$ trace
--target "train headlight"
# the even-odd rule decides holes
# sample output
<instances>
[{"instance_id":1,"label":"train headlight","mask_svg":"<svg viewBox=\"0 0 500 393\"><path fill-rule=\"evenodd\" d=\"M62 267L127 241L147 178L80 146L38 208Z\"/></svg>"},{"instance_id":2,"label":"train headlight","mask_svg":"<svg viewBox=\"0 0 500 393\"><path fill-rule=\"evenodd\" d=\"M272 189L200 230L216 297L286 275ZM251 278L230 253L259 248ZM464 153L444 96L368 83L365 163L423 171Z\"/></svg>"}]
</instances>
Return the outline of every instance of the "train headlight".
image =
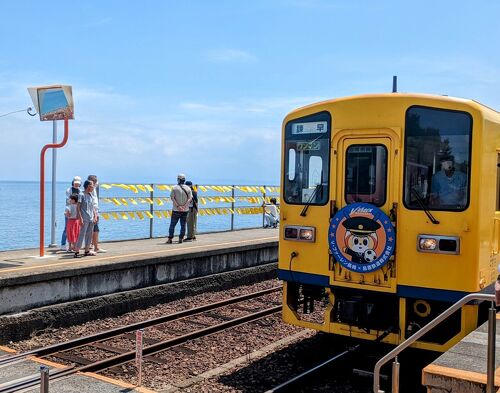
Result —
<instances>
[{"instance_id":1,"label":"train headlight","mask_svg":"<svg viewBox=\"0 0 500 393\"><path fill-rule=\"evenodd\" d=\"M453 236L431 235L418 235L417 244L417 250L420 252L436 253L447 254L452 254L456 255L460 254L460 241L459 237Z\"/></svg>"},{"instance_id":2,"label":"train headlight","mask_svg":"<svg viewBox=\"0 0 500 393\"><path fill-rule=\"evenodd\" d=\"M437 240L433 238L420 238L419 241L419 249L423 251L432 251L436 249L438 244Z\"/></svg>"},{"instance_id":3,"label":"train headlight","mask_svg":"<svg viewBox=\"0 0 500 393\"><path fill-rule=\"evenodd\" d=\"M314 241L314 229L310 228L306 229L300 229L299 234L299 238L300 240L309 241Z\"/></svg>"},{"instance_id":4,"label":"train headlight","mask_svg":"<svg viewBox=\"0 0 500 393\"><path fill-rule=\"evenodd\" d=\"M284 226L284 239L289 240L307 242L315 242L315 227L290 226Z\"/></svg>"}]
</instances>

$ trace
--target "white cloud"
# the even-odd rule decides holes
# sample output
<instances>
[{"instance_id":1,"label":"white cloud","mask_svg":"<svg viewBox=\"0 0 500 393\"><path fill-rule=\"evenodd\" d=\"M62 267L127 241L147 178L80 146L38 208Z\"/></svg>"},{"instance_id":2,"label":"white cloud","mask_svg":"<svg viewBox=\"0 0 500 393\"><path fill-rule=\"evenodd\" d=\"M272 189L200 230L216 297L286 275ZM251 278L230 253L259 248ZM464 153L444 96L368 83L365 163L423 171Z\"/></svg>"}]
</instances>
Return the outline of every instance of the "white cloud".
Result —
<instances>
[{"instance_id":1,"label":"white cloud","mask_svg":"<svg viewBox=\"0 0 500 393\"><path fill-rule=\"evenodd\" d=\"M80 103L89 103L93 104L94 102L112 104L116 105L131 104L134 102L129 96L123 95L116 93L110 88L102 87L98 90L93 88L78 86L74 88L74 93L75 101L78 101Z\"/></svg>"},{"instance_id":2,"label":"white cloud","mask_svg":"<svg viewBox=\"0 0 500 393\"><path fill-rule=\"evenodd\" d=\"M288 112L298 107L304 106L316 102L323 101L332 97L312 96L303 96L301 97L275 97L263 98L253 101L247 101L248 106L247 109L249 112L272 111L279 111L283 116L287 113L281 113L284 111Z\"/></svg>"},{"instance_id":3,"label":"white cloud","mask_svg":"<svg viewBox=\"0 0 500 393\"><path fill-rule=\"evenodd\" d=\"M211 104L211 105L200 103L188 102L186 103L182 103L179 105L181 109L191 110L199 112L233 112L239 109L233 105L229 104Z\"/></svg>"},{"instance_id":4,"label":"white cloud","mask_svg":"<svg viewBox=\"0 0 500 393\"><path fill-rule=\"evenodd\" d=\"M253 55L246 51L237 49L220 49L207 52L205 56L208 61L216 63L251 63L257 61L257 57Z\"/></svg>"},{"instance_id":5,"label":"white cloud","mask_svg":"<svg viewBox=\"0 0 500 393\"><path fill-rule=\"evenodd\" d=\"M103 181L124 181L155 182L172 181L178 171L185 171L199 181L240 182L250 181L254 182L277 183L279 168L281 122L284 114L298 104L310 102L310 98L285 99L275 98L257 100L246 98L230 103L218 102L185 102L166 111L149 112L150 104L146 102L137 102L134 97L121 94L108 87L102 89L74 85L76 119L70 122L70 130L68 144L58 152L58 179L66 179L78 174L85 176L89 173L98 173ZM6 149L0 160L0 179L34 180L38 178L38 159L40 150L43 145L52 141L52 128L50 122L42 122L23 113L18 113L0 119L0 136ZM13 78L0 93L0 114L10 109L21 109L30 100L24 82L19 83ZM62 139L62 125L60 121L58 136ZM47 156L47 166L50 161L50 152ZM41 78L32 78L36 84Z\"/></svg>"},{"instance_id":6,"label":"white cloud","mask_svg":"<svg viewBox=\"0 0 500 393\"><path fill-rule=\"evenodd\" d=\"M311 96L306 96L302 97L279 97L252 99L243 98L237 103L212 103L208 104L204 103L192 102L180 103L179 108L192 112L196 114L223 113L250 113L273 114L283 116L288 112L295 108L324 100L331 97Z\"/></svg>"}]
</instances>

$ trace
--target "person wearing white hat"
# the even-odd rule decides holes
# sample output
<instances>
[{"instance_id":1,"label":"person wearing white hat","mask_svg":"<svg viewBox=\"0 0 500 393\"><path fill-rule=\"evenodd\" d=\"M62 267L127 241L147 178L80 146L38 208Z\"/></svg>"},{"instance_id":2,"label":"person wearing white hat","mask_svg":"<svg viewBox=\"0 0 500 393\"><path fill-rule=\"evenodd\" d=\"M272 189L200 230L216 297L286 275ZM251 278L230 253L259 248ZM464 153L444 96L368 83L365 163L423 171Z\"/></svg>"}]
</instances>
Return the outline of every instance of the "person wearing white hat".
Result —
<instances>
[{"instance_id":1,"label":"person wearing white hat","mask_svg":"<svg viewBox=\"0 0 500 393\"><path fill-rule=\"evenodd\" d=\"M182 243L185 235L187 214L189 210L189 205L192 199L192 193L191 188L185 185L185 175L181 173L177 177L177 184L173 188L170 195L173 205L168 237L166 244L172 244L172 239L174 236L175 227L180 220L180 226L179 243Z\"/></svg>"},{"instance_id":2,"label":"person wearing white hat","mask_svg":"<svg viewBox=\"0 0 500 393\"><path fill-rule=\"evenodd\" d=\"M81 185L81 177L77 176L74 176L71 186L66 191L66 206L70 206L70 196L75 194L78 195L81 193L80 187ZM67 236L66 234L68 218L66 216L65 218L65 224L61 240L61 247L65 249L66 251L70 251L67 242Z\"/></svg>"}]
</instances>

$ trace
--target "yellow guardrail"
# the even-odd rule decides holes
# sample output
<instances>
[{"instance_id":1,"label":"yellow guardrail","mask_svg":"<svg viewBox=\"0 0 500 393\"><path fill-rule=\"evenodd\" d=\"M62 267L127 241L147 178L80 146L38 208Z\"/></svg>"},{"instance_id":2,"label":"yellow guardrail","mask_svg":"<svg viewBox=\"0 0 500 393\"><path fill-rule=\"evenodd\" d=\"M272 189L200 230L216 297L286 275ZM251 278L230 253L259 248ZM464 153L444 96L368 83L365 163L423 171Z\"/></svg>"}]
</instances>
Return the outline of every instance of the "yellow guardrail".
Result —
<instances>
[{"instance_id":1,"label":"yellow guardrail","mask_svg":"<svg viewBox=\"0 0 500 393\"><path fill-rule=\"evenodd\" d=\"M257 193L259 192L265 194L267 189L267 193L279 193L279 186L239 186L231 185L233 186L223 185L197 185L196 187L200 191L206 192L210 190L223 193L232 191L233 190L237 190L248 193ZM125 190L129 190L135 193L144 192L153 192L155 187L156 188L163 191L171 191L175 185L153 184L130 184L104 183L99 186L105 189L118 188Z\"/></svg>"}]
</instances>

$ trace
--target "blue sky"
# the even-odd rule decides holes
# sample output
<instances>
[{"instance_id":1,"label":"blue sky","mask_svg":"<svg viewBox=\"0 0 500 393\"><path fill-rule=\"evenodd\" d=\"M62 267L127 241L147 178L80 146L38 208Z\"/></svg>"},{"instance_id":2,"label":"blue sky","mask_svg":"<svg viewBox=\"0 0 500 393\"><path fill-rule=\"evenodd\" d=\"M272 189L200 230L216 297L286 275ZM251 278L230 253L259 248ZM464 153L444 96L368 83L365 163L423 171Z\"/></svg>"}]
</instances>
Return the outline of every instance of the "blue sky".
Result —
<instances>
[{"instance_id":1,"label":"blue sky","mask_svg":"<svg viewBox=\"0 0 500 393\"><path fill-rule=\"evenodd\" d=\"M472 1L322 1L318 0L230 1L89 1L81 2L47 1L2 2L0 18L0 115L31 106L26 87L59 83L73 85L76 120L70 121L70 141L58 154L58 181L95 173L108 182L174 182L177 172L184 172L197 183L232 183L279 184L281 122L285 115L296 107L325 99L363 93L388 92L392 86L392 75L399 75L399 91L444 94L475 99L500 110L500 23L500 3L496 0ZM39 153L42 146L52 141L52 125L21 113L0 117L2 152L0 156L0 180L37 180L39 175Z\"/></svg>"}]
</instances>

